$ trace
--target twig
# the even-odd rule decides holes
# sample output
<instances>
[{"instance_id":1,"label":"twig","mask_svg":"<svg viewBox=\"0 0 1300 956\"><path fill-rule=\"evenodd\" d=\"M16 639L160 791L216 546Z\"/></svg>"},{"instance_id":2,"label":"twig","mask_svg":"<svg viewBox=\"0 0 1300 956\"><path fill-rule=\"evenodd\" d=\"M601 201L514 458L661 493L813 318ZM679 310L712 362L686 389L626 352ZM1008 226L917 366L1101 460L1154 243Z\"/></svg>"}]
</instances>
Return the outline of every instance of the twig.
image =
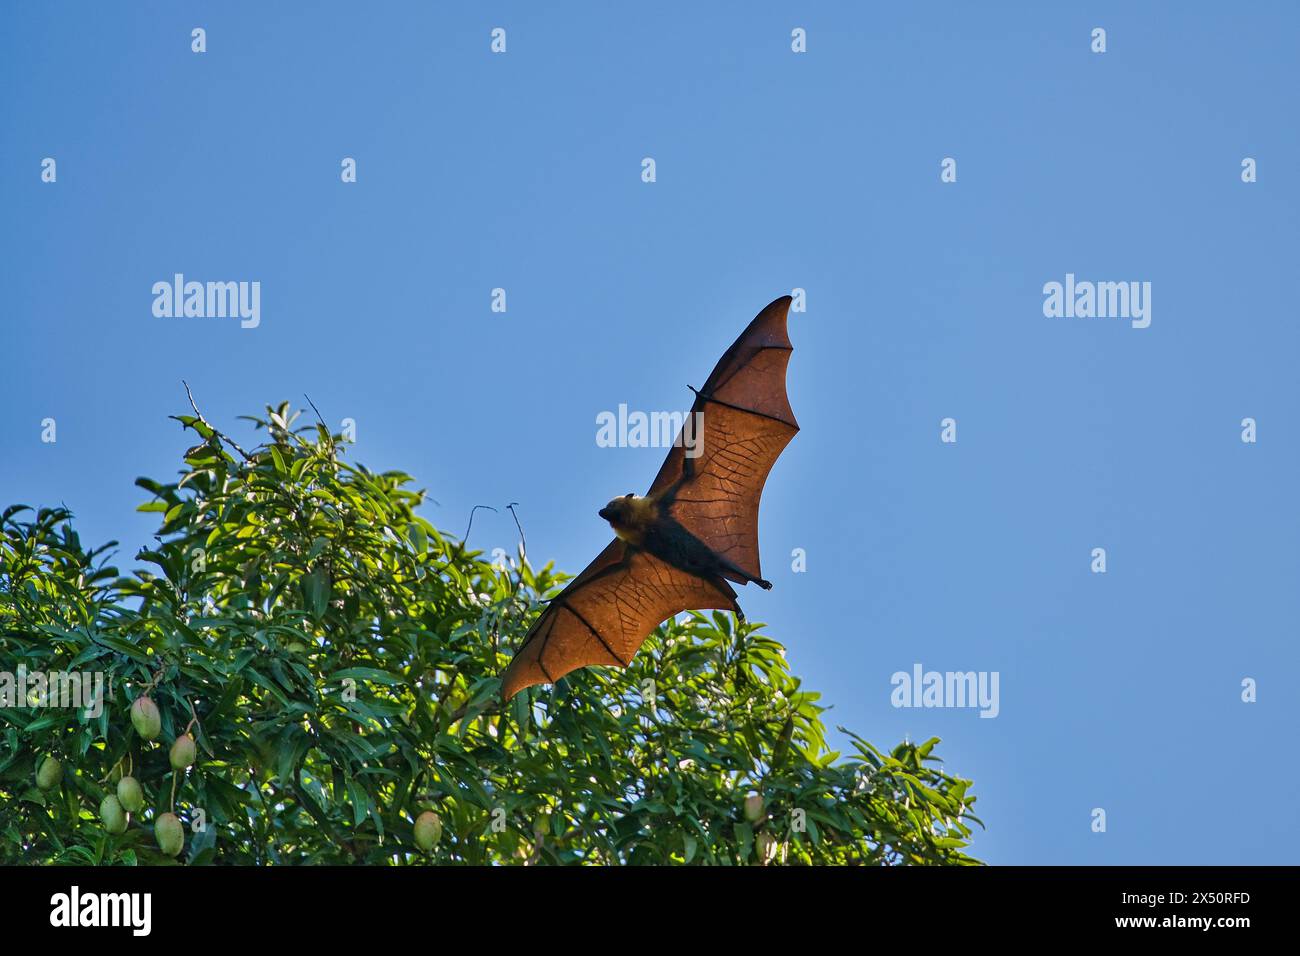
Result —
<instances>
[{"instance_id":1,"label":"twig","mask_svg":"<svg viewBox=\"0 0 1300 956\"><path fill-rule=\"evenodd\" d=\"M464 546L467 542L467 540L472 529L472 524L475 512L480 508L493 511L494 513L498 510L490 506L482 505L476 505L472 507L466 531L461 543L461 549L462 555Z\"/></svg>"},{"instance_id":2,"label":"twig","mask_svg":"<svg viewBox=\"0 0 1300 956\"><path fill-rule=\"evenodd\" d=\"M458 708L451 716L446 726L448 730L465 717L469 709L469 701Z\"/></svg>"},{"instance_id":3,"label":"twig","mask_svg":"<svg viewBox=\"0 0 1300 956\"><path fill-rule=\"evenodd\" d=\"M434 571L434 573L440 573L450 567L463 557L468 538L471 531L475 512L481 508L496 512L496 509L490 506L482 505L474 505L471 511L465 534L455 551L455 554Z\"/></svg>"},{"instance_id":4,"label":"twig","mask_svg":"<svg viewBox=\"0 0 1300 956\"><path fill-rule=\"evenodd\" d=\"M511 502L507 507L513 517L520 536L520 553L521 561L527 561L526 540L521 524L515 511L518 502Z\"/></svg>"},{"instance_id":5,"label":"twig","mask_svg":"<svg viewBox=\"0 0 1300 956\"><path fill-rule=\"evenodd\" d=\"M168 665L164 662L159 665L153 676L142 692L142 695L147 696L151 694L155 690L166 671Z\"/></svg>"},{"instance_id":6,"label":"twig","mask_svg":"<svg viewBox=\"0 0 1300 956\"><path fill-rule=\"evenodd\" d=\"M471 713L472 708L468 700L451 715L446 727L449 730L462 720L471 717L476 720L482 717L491 715L494 712L490 710L486 706L479 710ZM504 710L495 712L500 716L504 714Z\"/></svg>"},{"instance_id":7,"label":"twig","mask_svg":"<svg viewBox=\"0 0 1300 956\"><path fill-rule=\"evenodd\" d=\"M184 386L192 408L198 420L211 429L214 434L228 444L243 457L246 462L251 463L255 460L235 442L207 421L197 407L188 383L182 380Z\"/></svg>"},{"instance_id":8,"label":"twig","mask_svg":"<svg viewBox=\"0 0 1300 956\"><path fill-rule=\"evenodd\" d=\"M321 425L325 427L328 432L329 428L318 409L314 403L305 392L304 396L313 409Z\"/></svg>"}]
</instances>

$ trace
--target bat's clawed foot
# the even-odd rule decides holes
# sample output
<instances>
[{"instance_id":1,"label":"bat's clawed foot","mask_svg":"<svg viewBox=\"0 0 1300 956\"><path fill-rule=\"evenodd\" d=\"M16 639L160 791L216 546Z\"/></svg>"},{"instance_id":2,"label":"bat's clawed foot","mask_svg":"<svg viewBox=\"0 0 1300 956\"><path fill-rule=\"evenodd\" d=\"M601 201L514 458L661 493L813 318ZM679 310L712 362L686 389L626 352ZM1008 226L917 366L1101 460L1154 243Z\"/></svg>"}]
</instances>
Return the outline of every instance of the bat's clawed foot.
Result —
<instances>
[{"instance_id":1,"label":"bat's clawed foot","mask_svg":"<svg viewBox=\"0 0 1300 956\"><path fill-rule=\"evenodd\" d=\"M763 579L756 579L755 582L758 586L764 590L771 590L773 586L771 582Z\"/></svg>"}]
</instances>

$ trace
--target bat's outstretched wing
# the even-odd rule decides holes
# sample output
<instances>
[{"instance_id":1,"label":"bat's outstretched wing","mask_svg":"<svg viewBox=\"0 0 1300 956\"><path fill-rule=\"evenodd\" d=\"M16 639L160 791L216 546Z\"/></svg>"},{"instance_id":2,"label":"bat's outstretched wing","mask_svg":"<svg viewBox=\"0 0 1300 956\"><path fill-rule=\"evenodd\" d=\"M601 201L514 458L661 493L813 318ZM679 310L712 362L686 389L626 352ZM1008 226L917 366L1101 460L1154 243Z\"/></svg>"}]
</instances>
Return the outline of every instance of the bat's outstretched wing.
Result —
<instances>
[{"instance_id":1,"label":"bat's outstretched wing","mask_svg":"<svg viewBox=\"0 0 1300 956\"><path fill-rule=\"evenodd\" d=\"M785 377L791 347L785 327L790 300L788 295L773 302L757 316L724 355L697 395L691 421L704 420L689 451L682 440L671 450L651 488L650 496L661 495L673 517L696 537L749 576L760 577L757 525L761 490L776 459L798 430L786 396ZM588 665L627 665L650 632L667 618L687 609L737 609L735 592L722 580L706 580L616 539L556 597L534 623L501 679L504 699L533 684L553 682L573 670ZM744 577L722 572L738 582Z\"/></svg>"},{"instance_id":2,"label":"bat's outstretched wing","mask_svg":"<svg viewBox=\"0 0 1300 956\"><path fill-rule=\"evenodd\" d=\"M784 295L764 308L723 356L697 395L690 420L698 423L697 413L702 413L703 428L693 434L699 454L694 458L682 439L673 447L650 490L651 496L668 492L676 484L669 511L686 529L753 578L761 578L757 531L760 500L765 481L778 456L799 430L786 394L786 370L792 348L785 325L792 297Z\"/></svg>"},{"instance_id":3,"label":"bat's outstretched wing","mask_svg":"<svg viewBox=\"0 0 1300 956\"><path fill-rule=\"evenodd\" d=\"M502 696L507 700L523 688L540 683L552 683L571 671L589 665L627 665L652 630L666 619L688 609L734 609L736 594L722 581L722 587L678 569L645 552L628 548L617 538L551 602L530 629L521 646L502 677Z\"/></svg>"}]
</instances>

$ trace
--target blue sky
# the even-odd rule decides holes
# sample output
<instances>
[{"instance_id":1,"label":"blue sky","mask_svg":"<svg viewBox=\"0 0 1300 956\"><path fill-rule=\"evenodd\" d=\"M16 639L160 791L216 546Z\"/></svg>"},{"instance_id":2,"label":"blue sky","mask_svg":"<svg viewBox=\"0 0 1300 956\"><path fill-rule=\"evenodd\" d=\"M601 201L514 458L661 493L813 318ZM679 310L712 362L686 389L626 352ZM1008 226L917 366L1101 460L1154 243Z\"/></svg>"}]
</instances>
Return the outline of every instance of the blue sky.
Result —
<instances>
[{"instance_id":1,"label":"blue sky","mask_svg":"<svg viewBox=\"0 0 1300 956\"><path fill-rule=\"evenodd\" d=\"M973 851L991 863L1294 863L1300 844L1293 812L1300 514L1296 302L1298 106L1294 5L1122 4L656 4L315 4L305 13L281 3L9 4L0 15L0 242L7 301L0 337L0 503L69 504L86 540L120 539L125 561L152 531L134 477L172 475L187 440L166 416L185 411L184 377L208 417L240 439L253 437L235 417L308 392L330 422L357 421L356 460L413 473L434 499L425 516L459 535L472 505L519 502L532 557L577 572L610 537L595 512L611 495L647 488L663 450L596 447L599 411L684 409L721 352L764 304L798 286L808 310L791 316L790 399L803 428L768 481L760 529L768 592L745 588L741 604L787 646L792 667L835 708L825 716L884 746L938 734L949 768L974 779L984 821ZM151 285L180 272L193 279L260 281L262 323L154 317ZM891 707L891 674L913 667L1000 673L1000 713ZM1044 282L1078 279L1151 282L1151 323L1043 316ZM514 528L507 512L477 516L471 545L512 548ZM506 29L507 53L489 52L491 28ZM358 182L340 182L342 158L357 159ZM1093 548L1107 549L1107 573L1089 572ZM42 158L57 159L57 183L40 182ZM207 29L207 53L190 52L193 27ZM1090 52L1092 28L1107 29L1107 52ZM1258 182L1241 182L1242 158L1257 159ZM957 443L939 441L944 417L957 420ZM807 53L790 51L793 28L807 29ZM57 419L57 443L39 441L45 417ZM944 157L957 160L957 182L939 181ZM1258 702L1240 701L1245 677L1258 680ZM1258 442L1241 442L1244 417L1258 421ZM655 158L657 182L641 182L642 158ZM807 572L791 572L792 549L806 549ZM1106 809L1107 832L1091 832L1094 807ZM506 313L489 309L495 287L507 291Z\"/></svg>"}]
</instances>

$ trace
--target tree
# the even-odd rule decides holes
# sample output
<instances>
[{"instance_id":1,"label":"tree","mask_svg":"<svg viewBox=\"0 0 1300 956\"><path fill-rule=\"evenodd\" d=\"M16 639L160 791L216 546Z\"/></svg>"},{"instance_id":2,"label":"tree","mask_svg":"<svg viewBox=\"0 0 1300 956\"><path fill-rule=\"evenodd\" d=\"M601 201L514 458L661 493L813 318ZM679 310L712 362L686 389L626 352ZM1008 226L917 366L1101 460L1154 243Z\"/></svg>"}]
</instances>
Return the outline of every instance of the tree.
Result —
<instances>
[{"instance_id":1,"label":"tree","mask_svg":"<svg viewBox=\"0 0 1300 956\"><path fill-rule=\"evenodd\" d=\"M154 822L172 809L187 826L178 860L189 863L774 863L965 864L972 804L968 783L935 769L934 739L883 752L849 732L850 754L829 751L817 696L790 674L782 647L758 626L719 612L687 614L658 628L627 670L588 667L547 688L532 688L501 708L498 677L543 599L564 581L550 566L534 570L523 551L494 565L415 513L424 497L401 472L378 473L344 462L345 441L322 425L301 427L284 403L251 420L267 440L248 453L195 412L176 418L198 437L175 483L137 480L150 497L139 509L161 516L155 544L135 557L147 566L124 576L105 562L114 543L87 550L64 508L9 507L0 520L0 668L12 692L21 673L99 672L107 681L103 708L32 707L11 698L0 711L0 863L171 863L155 839ZM139 782L144 800L120 834L108 832L115 812L103 806L124 774ZM157 705L161 734L150 741L131 722L132 703L147 695ZM188 731L198 745L193 765L172 769L168 745ZM59 761L62 779L42 789L37 773L50 756Z\"/></svg>"}]
</instances>

